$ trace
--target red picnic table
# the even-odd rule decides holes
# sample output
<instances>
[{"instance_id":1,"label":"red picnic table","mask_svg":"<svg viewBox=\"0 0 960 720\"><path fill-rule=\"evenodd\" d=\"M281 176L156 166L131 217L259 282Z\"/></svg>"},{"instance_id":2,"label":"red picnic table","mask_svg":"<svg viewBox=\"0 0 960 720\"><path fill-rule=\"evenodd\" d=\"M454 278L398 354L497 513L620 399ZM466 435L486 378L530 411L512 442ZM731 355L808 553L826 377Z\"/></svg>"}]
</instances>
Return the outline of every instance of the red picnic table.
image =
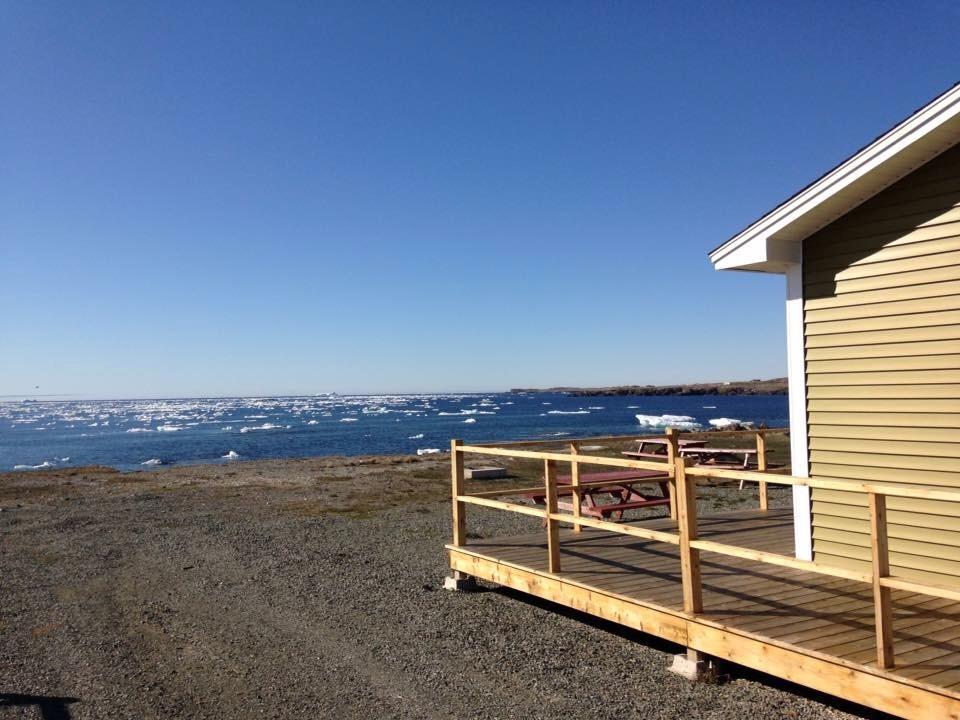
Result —
<instances>
[{"instance_id":1,"label":"red picnic table","mask_svg":"<svg viewBox=\"0 0 960 720\"><path fill-rule=\"evenodd\" d=\"M654 470L632 469L634 470L585 473L580 473L580 483L610 483L608 484L590 485L581 489L581 514L606 519L616 512L618 520L622 519L623 511L640 508L663 505L670 506L669 475L660 471ZM558 497L569 497L573 495L572 475L557 475ZM651 496L644 493L634 486L653 482L659 484L661 496ZM546 492L539 491L526 495L538 504L544 504ZM558 501L558 507L567 510L572 510L574 503L567 501ZM597 496L612 496L615 500L610 503L600 503Z\"/></svg>"}]
</instances>

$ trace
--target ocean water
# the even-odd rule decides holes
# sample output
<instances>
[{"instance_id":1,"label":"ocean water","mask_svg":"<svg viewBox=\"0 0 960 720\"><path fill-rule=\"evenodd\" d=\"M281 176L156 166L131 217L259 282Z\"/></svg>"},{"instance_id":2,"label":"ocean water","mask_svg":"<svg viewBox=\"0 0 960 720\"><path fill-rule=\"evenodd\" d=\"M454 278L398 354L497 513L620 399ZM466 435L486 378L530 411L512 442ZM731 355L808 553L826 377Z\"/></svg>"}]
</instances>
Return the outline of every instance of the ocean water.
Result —
<instances>
[{"instance_id":1,"label":"ocean water","mask_svg":"<svg viewBox=\"0 0 960 720\"><path fill-rule=\"evenodd\" d=\"M682 427L710 427L710 421L724 418L776 427L787 426L787 396L576 397L554 393L497 393L493 394L452 394L323 396L80 401L25 401L0 403L0 471L99 464L126 470L173 464L226 462L247 459L335 455L422 453L448 450L450 438L461 438L468 442L574 437L657 432L667 423Z\"/></svg>"}]
</instances>

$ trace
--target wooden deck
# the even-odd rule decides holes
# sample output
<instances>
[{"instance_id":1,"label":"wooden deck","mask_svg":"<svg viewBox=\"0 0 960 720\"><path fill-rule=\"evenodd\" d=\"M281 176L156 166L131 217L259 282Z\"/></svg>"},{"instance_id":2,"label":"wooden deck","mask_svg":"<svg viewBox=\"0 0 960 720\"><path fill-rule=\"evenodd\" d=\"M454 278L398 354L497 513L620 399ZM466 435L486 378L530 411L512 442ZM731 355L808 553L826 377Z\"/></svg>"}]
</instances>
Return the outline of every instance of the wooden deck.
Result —
<instances>
[{"instance_id":1,"label":"wooden deck","mask_svg":"<svg viewBox=\"0 0 960 720\"><path fill-rule=\"evenodd\" d=\"M960 604L953 600L896 590L892 591L893 629L896 663L892 669L878 669L872 587L860 582L703 551L700 566L703 589L703 613L684 613L678 546L585 527L584 531L560 530L560 573L548 573L548 550L544 533L470 541L466 546L447 545L453 569L671 640L690 648L906 718L960 718ZM788 510L755 510L699 517L699 539L787 555L793 554L792 512ZM648 528L676 532L676 521L665 519L636 523Z\"/></svg>"}]
</instances>

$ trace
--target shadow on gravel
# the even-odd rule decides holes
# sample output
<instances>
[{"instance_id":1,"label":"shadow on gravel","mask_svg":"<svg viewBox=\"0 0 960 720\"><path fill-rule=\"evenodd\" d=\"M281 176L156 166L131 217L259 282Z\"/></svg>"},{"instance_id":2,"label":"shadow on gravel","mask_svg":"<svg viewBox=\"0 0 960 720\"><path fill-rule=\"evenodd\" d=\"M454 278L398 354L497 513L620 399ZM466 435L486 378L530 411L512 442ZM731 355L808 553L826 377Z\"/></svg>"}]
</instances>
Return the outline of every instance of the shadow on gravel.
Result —
<instances>
[{"instance_id":1,"label":"shadow on gravel","mask_svg":"<svg viewBox=\"0 0 960 720\"><path fill-rule=\"evenodd\" d=\"M683 646L615 623L508 588L490 587L482 590L499 594L525 604L541 608L619 637L671 655L686 651ZM873 710L852 702L802 686L774 676L725 661L722 666L722 678L726 680L741 679L754 682L800 697L814 701L831 708L865 720L898 720L895 716Z\"/></svg>"},{"instance_id":2,"label":"shadow on gravel","mask_svg":"<svg viewBox=\"0 0 960 720\"><path fill-rule=\"evenodd\" d=\"M0 708L9 707L23 707L36 706L39 710L42 720L70 720L72 716L69 709L69 704L79 702L79 698L38 696L10 693L0 693Z\"/></svg>"}]
</instances>

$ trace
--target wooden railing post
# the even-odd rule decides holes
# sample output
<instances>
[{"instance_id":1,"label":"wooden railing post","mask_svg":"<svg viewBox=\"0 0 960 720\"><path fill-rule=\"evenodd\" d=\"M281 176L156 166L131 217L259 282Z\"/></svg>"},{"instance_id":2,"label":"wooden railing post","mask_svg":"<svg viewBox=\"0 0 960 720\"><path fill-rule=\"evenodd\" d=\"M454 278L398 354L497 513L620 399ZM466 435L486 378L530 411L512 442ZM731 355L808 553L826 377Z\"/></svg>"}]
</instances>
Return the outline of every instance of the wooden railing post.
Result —
<instances>
[{"instance_id":1,"label":"wooden railing post","mask_svg":"<svg viewBox=\"0 0 960 720\"><path fill-rule=\"evenodd\" d=\"M451 439L452 514L453 544L457 546L466 545L466 504L458 500L459 496L464 495L464 481L465 477L464 464L464 456L460 449L463 444L463 440Z\"/></svg>"},{"instance_id":2,"label":"wooden railing post","mask_svg":"<svg viewBox=\"0 0 960 720\"><path fill-rule=\"evenodd\" d=\"M582 493L580 483L580 467L577 458L580 450L576 442L570 443L571 465L571 483L573 506L573 515L575 519L580 519L582 512ZM574 522L573 527L574 532L582 532L582 524Z\"/></svg>"},{"instance_id":3,"label":"wooden railing post","mask_svg":"<svg viewBox=\"0 0 960 720\"><path fill-rule=\"evenodd\" d=\"M757 468L759 472L765 472L767 469L765 431L761 430L756 432ZM759 501L759 506L760 510L764 511L768 510L768 490L766 481L758 483Z\"/></svg>"},{"instance_id":4,"label":"wooden railing post","mask_svg":"<svg viewBox=\"0 0 960 720\"><path fill-rule=\"evenodd\" d=\"M552 517L558 510L558 498L556 474L556 460L544 460L545 499L547 516L546 520L548 555L548 572L553 573L560 573L559 529L559 522Z\"/></svg>"},{"instance_id":5,"label":"wooden railing post","mask_svg":"<svg viewBox=\"0 0 960 720\"><path fill-rule=\"evenodd\" d=\"M677 432L674 428L670 427L666 429L667 449L667 462L674 468L676 459L679 456ZM677 491L676 478L667 483L670 501L669 508L671 519L677 520Z\"/></svg>"},{"instance_id":6,"label":"wooden railing post","mask_svg":"<svg viewBox=\"0 0 960 720\"><path fill-rule=\"evenodd\" d=\"M686 470L687 458L677 457L674 463L678 512L679 553L680 555L684 611L691 614L701 613L703 609L699 550L691 547L691 541L697 540L696 478L687 478Z\"/></svg>"},{"instance_id":7,"label":"wooden railing post","mask_svg":"<svg viewBox=\"0 0 960 720\"><path fill-rule=\"evenodd\" d=\"M890 588L880 585L880 579L890 575L886 510L886 497L881 494L870 492L868 498L870 525L873 590L877 653L877 666L882 669L894 667L891 595Z\"/></svg>"}]
</instances>

